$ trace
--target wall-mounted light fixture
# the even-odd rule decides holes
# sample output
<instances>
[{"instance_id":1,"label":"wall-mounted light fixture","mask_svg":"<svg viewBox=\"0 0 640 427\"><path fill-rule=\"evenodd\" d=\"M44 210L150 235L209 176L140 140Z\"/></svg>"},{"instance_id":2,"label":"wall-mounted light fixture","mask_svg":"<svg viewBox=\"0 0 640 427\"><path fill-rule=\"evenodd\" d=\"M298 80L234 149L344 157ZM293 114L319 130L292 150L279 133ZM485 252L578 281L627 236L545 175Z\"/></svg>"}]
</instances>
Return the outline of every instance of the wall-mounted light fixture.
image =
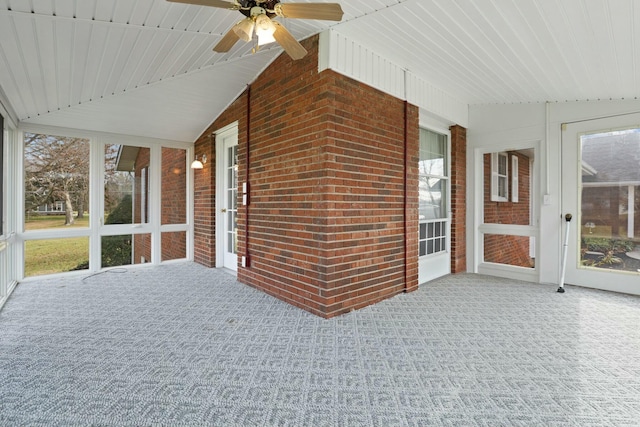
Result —
<instances>
[{"instance_id":1,"label":"wall-mounted light fixture","mask_svg":"<svg viewBox=\"0 0 640 427\"><path fill-rule=\"evenodd\" d=\"M198 156L196 155L195 159L191 164L191 168L194 169L203 169L204 165L207 161L207 157L205 153L201 156L201 160L198 160Z\"/></svg>"}]
</instances>

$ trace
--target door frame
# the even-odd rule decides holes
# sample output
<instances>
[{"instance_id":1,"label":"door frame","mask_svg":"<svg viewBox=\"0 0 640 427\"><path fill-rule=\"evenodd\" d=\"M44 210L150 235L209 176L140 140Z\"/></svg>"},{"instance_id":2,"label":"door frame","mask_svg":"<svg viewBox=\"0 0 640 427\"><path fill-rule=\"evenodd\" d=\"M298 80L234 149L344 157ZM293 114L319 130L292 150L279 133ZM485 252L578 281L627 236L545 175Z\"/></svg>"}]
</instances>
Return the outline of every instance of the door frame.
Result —
<instances>
[{"instance_id":1,"label":"door frame","mask_svg":"<svg viewBox=\"0 0 640 427\"><path fill-rule=\"evenodd\" d=\"M222 141L227 137L235 134L236 138L236 144L238 144L238 121L236 121L218 130L213 132L215 147L216 158L215 165L216 169L215 212L215 216L216 224L215 228L216 268L226 268L236 272L237 270L237 262L235 266L229 266L225 264L225 237L226 232L225 227L224 213L221 210L224 205L224 192L227 190L224 187L226 166L225 165L225 155Z\"/></svg>"},{"instance_id":2,"label":"door frame","mask_svg":"<svg viewBox=\"0 0 640 427\"><path fill-rule=\"evenodd\" d=\"M445 209L446 211L446 217L435 221L440 221L444 220L446 223L446 238L445 243L446 247L446 251L418 257L418 283L423 284L435 279L451 273L451 233L452 219L451 178L452 172L451 168L452 162L452 154L451 131L446 128L421 123L419 128L435 133L446 136L446 149L447 163L446 168L447 172L446 187L447 200ZM418 230L421 222L418 218Z\"/></svg>"},{"instance_id":3,"label":"door frame","mask_svg":"<svg viewBox=\"0 0 640 427\"><path fill-rule=\"evenodd\" d=\"M474 206L472 220L473 227L472 272L501 277L538 283L540 276L540 266L537 260L533 268L528 268L503 264L484 262L484 234L488 234L533 237L536 241L534 245L535 259L540 260L540 234L540 203L537 189L540 189L542 141L537 139L501 143L495 145L476 148L473 153L473 178ZM531 181L530 202L531 225L500 224L484 224L484 217L484 155L495 152L518 151L516 150L534 149L534 166L531 170L532 177Z\"/></svg>"},{"instance_id":4,"label":"door frame","mask_svg":"<svg viewBox=\"0 0 640 427\"><path fill-rule=\"evenodd\" d=\"M607 132L619 129L640 128L640 113L628 113L619 115L565 123L561 127L561 170L562 218L567 213L571 213L573 217L570 223L569 232L569 245L567 249L567 258L565 276L565 283L591 288L631 294L640 295L639 274L632 272L615 272L603 269L597 269L579 268L580 234L577 229L581 226L581 194L578 194L578 184L581 180L580 152L578 142L579 135L587 133ZM566 222L562 219L562 237L565 232Z\"/></svg>"}]
</instances>

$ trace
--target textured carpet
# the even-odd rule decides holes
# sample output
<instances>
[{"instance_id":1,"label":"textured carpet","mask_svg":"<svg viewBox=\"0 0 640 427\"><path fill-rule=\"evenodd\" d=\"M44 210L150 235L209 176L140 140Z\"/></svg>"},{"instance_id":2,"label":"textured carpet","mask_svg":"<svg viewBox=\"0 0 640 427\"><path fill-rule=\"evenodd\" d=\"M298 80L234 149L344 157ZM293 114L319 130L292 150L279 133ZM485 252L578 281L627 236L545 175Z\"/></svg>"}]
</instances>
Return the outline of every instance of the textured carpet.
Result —
<instances>
[{"instance_id":1,"label":"textured carpet","mask_svg":"<svg viewBox=\"0 0 640 427\"><path fill-rule=\"evenodd\" d=\"M276 426L619 426L640 424L640 298L568 286L566 294L557 294L554 287L472 275L450 276L422 286L420 290L332 320L321 319L243 285L228 273L188 263L100 274L93 277L48 279L20 284L0 314L0 426Z\"/></svg>"}]
</instances>

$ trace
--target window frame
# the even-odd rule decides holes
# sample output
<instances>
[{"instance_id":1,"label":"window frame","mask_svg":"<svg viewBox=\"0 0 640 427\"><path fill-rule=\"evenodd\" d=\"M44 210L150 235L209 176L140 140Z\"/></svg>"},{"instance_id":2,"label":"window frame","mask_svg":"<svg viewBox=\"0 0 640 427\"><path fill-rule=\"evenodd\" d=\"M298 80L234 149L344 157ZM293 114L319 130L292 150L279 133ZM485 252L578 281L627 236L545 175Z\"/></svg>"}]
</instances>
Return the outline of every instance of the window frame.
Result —
<instances>
[{"instance_id":1,"label":"window frame","mask_svg":"<svg viewBox=\"0 0 640 427\"><path fill-rule=\"evenodd\" d=\"M451 161L451 148L450 135L421 126L420 131L427 131L444 137L444 159L444 175L429 173L422 173L420 168L418 168L418 180L420 181L424 178L432 178L441 180L441 185L443 186L446 197L444 204L445 215L440 218L422 219L418 219L418 257L422 259L427 257L434 256L449 252L450 232L450 203L451 191L450 187ZM437 235L429 235L429 229L435 230L438 229ZM420 163L422 160L419 150L418 157ZM421 254L423 248L425 253ZM439 248L436 252L435 248Z\"/></svg>"},{"instance_id":2,"label":"window frame","mask_svg":"<svg viewBox=\"0 0 640 427\"><path fill-rule=\"evenodd\" d=\"M91 147L89 211L97 213L86 228L25 230L25 221L24 208L16 209L17 221L20 230L17 234L20 244L18 249L21 254L16 263L18 279L27 281L33 278L24 278L24 242L31 240L53 239L59 238L61 233L68 237L79 237L90 236L90 251L89 270L52 273L58 275L68 275L92 273L103 271L101 256L101 241L103 236L122 235L152 235L151 244L151 258L146 261L158 266L164 262L161 258L161 248L162 232L184 232L187 236L186 260L193 260L194 252L192 245L193 240L194 202L193 196L194 174L187 161L193 158L194 152L192 144L176 141L127 135L111 134L100 132L26 124L19 128L19 132L16 136L19 148L17 155L20 162L24 162L24 133L39 133L89 139ZM150 148L150 164L147 174L147 189L148 197L146 205L148 219L146 223L128 224L104 224L104 175L105 149L106 145L121 145ZM163 225L159 223L161 208L160 202L162 147L184 149L186 154L184 168L187 174L185 185L186 217L184 223ZM25 196L24 184L15 188L19 204L23 205ZM126 268L133 268L143 264L131 264ZM20 173L19 182L24 182L24 176ZM177 258L165 262L183 261Z\"/></svg>"},{"instance_id":3,"label":"window frame","mask_svg":"<svg viewBox=\"0 0 640 427\"><path fill-rule=\"evenodd\" d=\"M505 152L491 152L491 201L496 202L509 202L509 155ZM500 162L501 158L504 158L505 169L504 174L500 173ZM500 182L504 183L502 187L503 191L501 192Z\"/></svg>"}]
</instances>

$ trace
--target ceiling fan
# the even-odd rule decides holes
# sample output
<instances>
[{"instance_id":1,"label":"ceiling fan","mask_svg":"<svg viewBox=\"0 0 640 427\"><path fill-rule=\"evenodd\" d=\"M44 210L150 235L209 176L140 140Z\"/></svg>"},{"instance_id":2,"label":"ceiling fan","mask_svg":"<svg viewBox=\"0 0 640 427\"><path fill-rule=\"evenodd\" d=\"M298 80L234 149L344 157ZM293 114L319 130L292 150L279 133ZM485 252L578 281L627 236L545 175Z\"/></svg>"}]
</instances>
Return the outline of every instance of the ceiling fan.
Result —
<instances>
[{"instance_id":1,"label":"ceiling fan","mask_svg":"<svg viewBox=\"0 0 640 427\"><path fill-rule=\"evenodd\" d=\"M306 50L291 34L282 24L271 18L278 17L341 21L343 14L341 6L337 3L280 3L280 0L235 0L231 2L220 0L167 0L173 2L200 5L239 11L246 17L233 26L213 49L217 52L228 52L238 40L251 41L255 32L258 46L274 42L279 43L293 60L301 59L307 54Z\"/></svg>"}]
</instances>

